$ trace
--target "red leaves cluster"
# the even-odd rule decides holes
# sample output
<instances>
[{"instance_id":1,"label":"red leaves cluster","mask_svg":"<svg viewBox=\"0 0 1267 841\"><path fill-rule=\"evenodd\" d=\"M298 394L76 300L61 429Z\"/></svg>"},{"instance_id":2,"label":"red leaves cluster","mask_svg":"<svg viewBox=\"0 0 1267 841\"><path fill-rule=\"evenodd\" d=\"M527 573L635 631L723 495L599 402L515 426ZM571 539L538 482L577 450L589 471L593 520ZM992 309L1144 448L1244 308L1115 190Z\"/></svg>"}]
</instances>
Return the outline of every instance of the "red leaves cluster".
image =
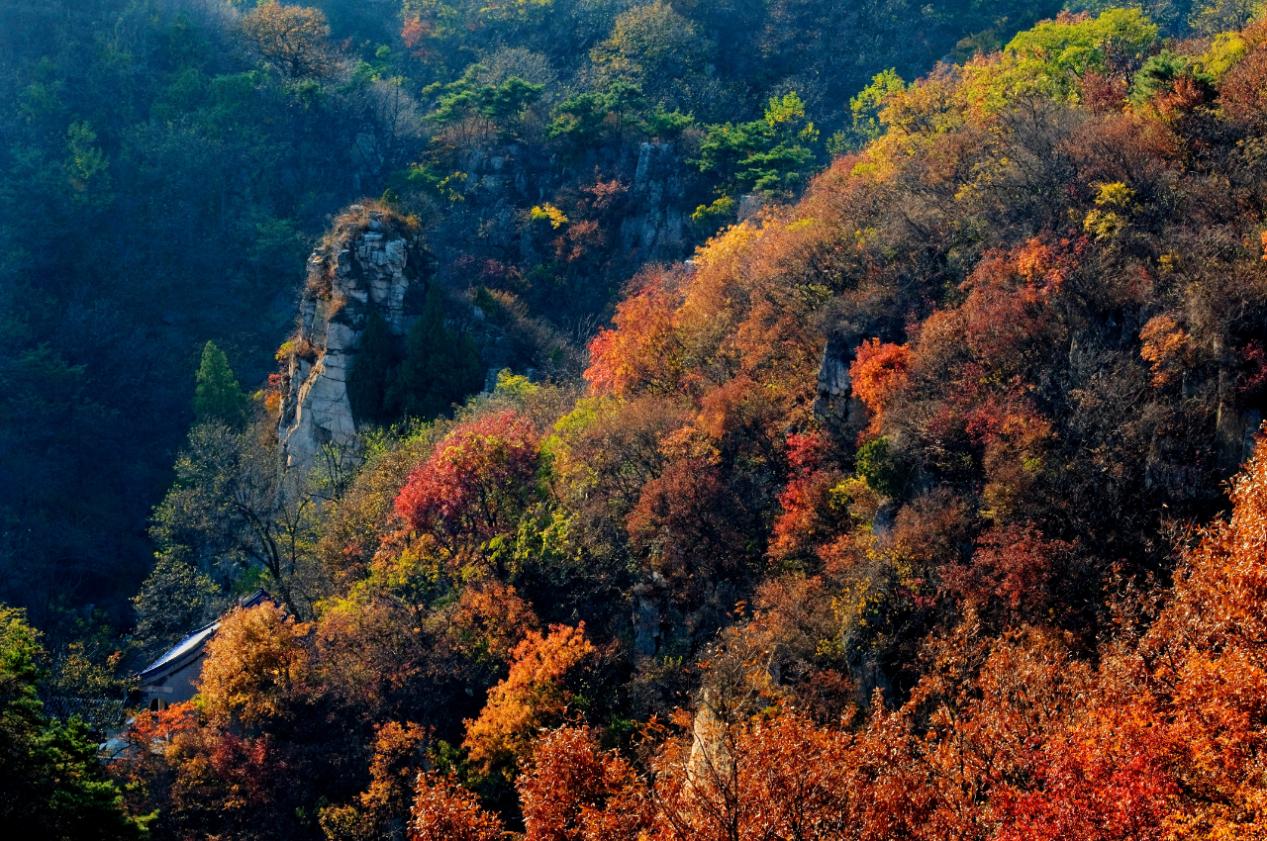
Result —
<instances>
[{"instance_id":1,"label":"red leaves cluster","mask_svg":"<svg viewBox=\"0 0 1267 841\"><path fill-rule=\"evenodd\" d=\"M651 802L633 767L618 752L601 750L596 732L588 727L563 727L545 734L534 745L528 770L516 782L524 818L526 840L533 841L635 841L650 820Z\"/></svg>"},{"instance_id":2,"label":"red leaves cluster","mask_svg":"<svg viewBox=\"0 0 1267 841\"><path fill-rule=\"evenodd\" d=\"M984 611L996 605L1016 616L1040 616L1051 602L1053 579L1068 569L1072 546L1065 542L1045 539L1032 524L996 527L980 537L970 564L965 568L948 570L945 575L947 585L969 606Z\"/></svg>"},{"instance_id":3,"label":"red leaves cluster","mask_svg":"<svg viewBox=\"0 0 1267 841\"><path fill-rule=\"evenodd\" d=\"M828 536L830 525L829 491L842 477L841 473L826 462L829 448L826 436L820 432L793 434L787 438L787 460L792 474L779 497L780 513L772 526L769 553L772 558L784 560L807 555Z\"/></svg>"},{"instance_id":4,"label":"red leaves cluster","mask_svg":"<svg viewBox=\"0 0 1267 841\"><path fill-rule=\"evenodd\" d=\"M141 713L132 721L123 737L130 747L112 766L112 772L128 781L130 797L144 792L151 800L160 798L166 805L165 823L181 837L196 837L200 827L211 825L223 828L230 837L253 838L255 821L276 820L292 806L289 792L275 783L289 772L286 755L268 735L251 736L207 724L193 703L183 703L158 713Z\"/></svg>"},{"instance_id":5,"label":"red leaves cluster","mask_svg":"<svg viewBox=\"0 0 1267 841\"><path fill-rule=\"evenodd\" d=\"M507 525L535 472L537 461L537 434L531 422L512 409L480 416L457 427L438 444L430 456L412 472L395 501L395 511L415 529L435 531L450 535L464 534L485 539L494 535Z\"/></svg>"},{"instance_id":6,"label":"red leaves cluster","mask_svg":"<svg viewBox=\"0 0 1267 841\"><path fill-rule=\"evenodd\" d=\"M995 252L983 258L962 286L968 297L958 310L963 320L961 340L975 358L989 364L1022 362L1027 346L1043 335L1051 326L1047 306L1061 289L1065 280L1066 271L1053 248L1034 239L1013 252Z\"/></svg>"},{"instance_id":7,"label":"red leaves cluster","mask_svg":"<svg viewBox=\"0 0 1267 841\"><path fill-rule=\"evenodd\" d=\"M627 520L626 527L632 545L645 555L654 569L669 578L680 581L716 569L727 561L732 527L726 516L724 495L725 489L716 464L704 459L681 459L669 463L659 475L645 484L636 505Z\"/></svg>"},{"instance_id":8,"label":"red leaves cluster","mask_svg":"<svg viewBox=\"0 0 1267 841\"><path fill-rule=\"evenodd\" d=\"M1002 793L999 806L1003 824L994 841L1157 841L1169 837L1164 823L1178 803L1179 783L1166 769L1166 741L1163 728L1155 726L1150 709L1133 706L1093 711L1074 727L1050 741L1044 748L1038 772L1039 787L1019 794Z\"/></svg>"},{"instance_id":9,"label":"red leaves cluster","mask_svg":"<svg viewBox=\"0 0 1267 841\"><path fill-rule=\"evenodd\" d=\"M618 304L613 319L613 327L601 330L589 344L590 361L584 375L593 392L603 394L627 394L638 388L668 387L673 374L676 355L676 342L674 334L674 311L676 297L671 288L672 278L664 270L651 270L639 276L640 286Z\"/></svg>"}]
</instances>

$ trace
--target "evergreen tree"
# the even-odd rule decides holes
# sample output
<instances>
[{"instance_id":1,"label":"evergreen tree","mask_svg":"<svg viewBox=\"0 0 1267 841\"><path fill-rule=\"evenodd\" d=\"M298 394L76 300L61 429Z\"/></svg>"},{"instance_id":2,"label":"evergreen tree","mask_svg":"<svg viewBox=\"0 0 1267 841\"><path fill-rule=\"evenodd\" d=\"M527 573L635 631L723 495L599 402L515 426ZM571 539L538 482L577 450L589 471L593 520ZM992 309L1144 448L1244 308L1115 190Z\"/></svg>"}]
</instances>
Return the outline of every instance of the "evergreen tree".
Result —
<instances>
[{"instance_id":1,"label":"evergreen tree","mask_svg":"<svg viewBox=\"0 0 1267 841\"><path fill-rule=\"evenodd\" d=\"M144 821L125 814L120 788L108 778L97 754L96 744L86 726L75 717L65 723L48 717L37 688L45 673L40 664L45 655L38 632L27 623L23 611L0 604L0 820L8 837L60 839L125 839L142 837Z\"/></svg>"},{"instance_id":2,"label":"evergreen tree","mask_svg":"<svg viewBox=\"0 0 1267 841\"><path fill-rule=\"evenodd\" d=\"M218 421L237 429L245 422L247 413L247 397L241 390L226 355L211 340L203 348L200 365L196 375L194 407L197 422Z\"/></svg>"},{"instance_id":3,"label":"evergreen tree","mask_svg":"<svg viewBox=\"0 0 1267 841\"><path fill-rule=\"evenodd\" d=\"M377 312L371 312L360 340L347 387L349 398L354 415L358 421L382 422L388 419L387 396L391 373L398 354L395 341L386 323Z\"/></svg>"},{"instance_id":4,"label":"evergreen tree","mask_svg":"<svg viewBox=\"0 0 1267 841\"><path fill-rule=\"evenodd\" d=\"M451 330L445 323L442 297L433 287L429 292L420 318L411 328L406 338L404 358L397 369L387 395L388 406L393 415L420 418L432 418L449 411L453 404L478 391L483 384L483 373L477 349L468 333Z\"/></svg>"}]
</instances>

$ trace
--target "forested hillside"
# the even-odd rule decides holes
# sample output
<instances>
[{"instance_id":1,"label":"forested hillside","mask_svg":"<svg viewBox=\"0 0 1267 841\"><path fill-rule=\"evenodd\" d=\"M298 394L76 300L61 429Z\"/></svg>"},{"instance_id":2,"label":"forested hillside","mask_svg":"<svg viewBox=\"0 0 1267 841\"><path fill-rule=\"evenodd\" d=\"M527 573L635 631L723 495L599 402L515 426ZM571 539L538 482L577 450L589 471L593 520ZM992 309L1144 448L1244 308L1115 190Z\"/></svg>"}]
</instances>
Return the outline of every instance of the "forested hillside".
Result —
<instances>
[{"instance_id":1,"label":"forested hillside","mask_svg":"<svg viewBox=\"0 0 1267 841\"><path fill-rule=\"evenodd\" d=\"M450 296L470 298L480 292L502 320L537 317L578 347L605 318L622 282L647 259L675 259L736 214L740 195L789 196L837 148L854 142L849 99L887 67L913 78L956 49L966 55L1055 10L1056 3L974 2L939 10L907 2L850 5L750 0L680 4L595 0L494 4L332 0L308 7L232 0L7 0L0 9L0 319L10 349L0 367L0 563L5 571L0 596L33 609L41 623L63 627L103 621L116 630L127 623L126 599L149 565L146 518L168 482L175 449L193 419L188 394L202 345L212 339L225 349L250 390L262 385L300 288L304 255L340 208L356 198L385 195L424 221ZM567 366L550 338L519 353L518 363L543 369Z\"/></svg>"},{"instance_id":2,"label":"forested hillside","mask_svg":"<svg viewBox=\"0 0 1267 841\"><path fill-rule=\"evenodd\" d=\"M534 2L459 6L413 1L326 6L11 6L5 18L33 36L14 44L3 181L3 319L17 351L2 363L7 597L30 610L0 610L0 784L8 823L53 837L596 841L600 839L1107 841L1256 838L1267 835L1264 587L1267 532L1267 25L1250 5L915 4ZM192 700L140 710L128 675L216 616ZM135 592L130 611L89 613L81 601ZM260 587L272 596L246 609L234 601ZM47 647L31 624L56 627Z\"/></svg>"}]
</instances>

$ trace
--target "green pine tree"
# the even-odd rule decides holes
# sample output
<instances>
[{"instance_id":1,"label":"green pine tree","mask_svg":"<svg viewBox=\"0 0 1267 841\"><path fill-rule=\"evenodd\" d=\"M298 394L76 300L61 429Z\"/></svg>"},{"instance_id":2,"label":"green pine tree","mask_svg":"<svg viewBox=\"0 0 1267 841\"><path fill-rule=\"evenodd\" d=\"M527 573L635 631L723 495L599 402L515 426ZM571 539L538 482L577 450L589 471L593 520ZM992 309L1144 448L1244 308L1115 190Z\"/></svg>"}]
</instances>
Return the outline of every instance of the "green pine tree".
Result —
<instances>
[{"instance_id":1,"label":"green pine tree","mask_svg":"<svg viewBox=\"0 0 1267 841\"><path fill-rule=\"evenodd\" d=\"M194 406L195 417L198 422L218 421L234 428L241 427L247 418L248 398L242 391L226 356L211 340L203 348L200 365L196 375Z\"/></svg>"},{"instance_id":2,"label":"green pine tree","mask_svg":"<svg viewBox=\"0 0 1267 841\"><path fill-rule=\"evenodd\" d=\"M36 630L28 624L23 611L0 604L0 792L0 820L7 837L113 841L142 837L149 817L133 817L126 813L121 789L109 778L98 754L99 733L95 738L77 717L65 722L49 717L39 696L39 685L45 674L41 663L47 656Z\"/></svg>"},{"instance_id":3,"label":"green pine tree","mask_svg":"<svg viewBox=\"0 0 1267 841\"><path fill-rule=\"evenodd\" d=\"M398 356L395 340L386 323L377 312L371 311L360 340L347 385L349 398L354 416L357 420L379 423L389 419L387 396L392 369Z\"/></svg>"},{"instance_id":4,"label":"green pine tree","mask_svg":"<svg viewBox=\"0 0 1267 841\"><path fill-rule=\"evenodd\" d=\"M477 348L468 334L451 330L445 323L442 296L434 288L429 291L421 316L411 328L406 338L404 358L395 373L387 395L387 403L392 415L425 419L433 418L450 410L453 405L479 390L483 383L483 373Z\"/></svg>"}]
</instances>

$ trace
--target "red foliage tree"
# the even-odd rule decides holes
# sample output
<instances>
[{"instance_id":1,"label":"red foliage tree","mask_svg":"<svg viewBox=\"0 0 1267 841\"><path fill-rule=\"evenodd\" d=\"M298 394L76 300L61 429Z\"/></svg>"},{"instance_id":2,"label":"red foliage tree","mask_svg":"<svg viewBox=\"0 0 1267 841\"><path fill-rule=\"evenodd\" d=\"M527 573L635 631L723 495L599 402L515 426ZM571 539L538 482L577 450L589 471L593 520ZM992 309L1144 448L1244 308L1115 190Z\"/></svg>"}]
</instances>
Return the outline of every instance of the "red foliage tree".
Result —
<instances>
[{"instance_id":1,"label":"red foliage tree","mask_svg":"<svg viewBox=\"0 0 1267 841\"><path fill-rule=\"evenodd\" d=\"M995 527L980 537L970 563L965 567L952 566L943 570L944 586L967 606L983 614L1007 614L1014 621L1043 621L1050 618L1049 608L1053 608L1053 585L1070 567L1073 547L1069 543L1047 539L1031 524Z\"/></svg>"},{"instance_id":2,"label":"red foliage tree","mask_svg":"<svg viewBox=\"0 0 1267 841\"><path fill-rule=\"evenodd\" d=\"M1267 762L1267 619L1262 607L1267 601L1267 448L1260 437L1255 453L1231 490L1232 512L1230 519L1214 524L1185 556L1176 581L1174 595L1143 642L1142 652L1152 666L1156 692L1165 703L1152 717L1170 721L1173 742L1183 750L1180 777L1187 796L1182 823L1191 828L1191 838L1255 838L1267 833L1267 805L1262 798L1261 773Z\"/></svg>"},{"instance_id":3,"label":"red foliage tree","mask_svg":"<svg viewBox=\"0 0 1267 841\"><path fill-rule=\"evenodd\" d=\"M511 409L479 416L458 426L438 444L429 457L413 471L395 501L395 511L415 529L430 531L449 540L458 538L486 540L508 528L530 490L537 463L537 433L530 421Z\"/></svg>"},{"instance_id":4,"label":"red foliage tree","mask_svg":"<svg viewBox=\"0 0 1267 841\"><path fill-rule=\"evenodd\" d=\"M1090 714L1069 731L1047 742L1039 772L1040 788L1017 796L1002 794L998 797L1003 822L996 841L1159 841L1170 836L1164 822L1178 803L1179 783L1169 772L1166 760L1169 749L1164 728L1154 720L1155 712L1144 706L1129 705L1123 708L1109 707Z\"/></svg>"},{"instance_id":5,"label":"red foliage tree","mask_svg":"<svg viewBox=\"0 0 1267 841\"><path fill-rule=\"evenodd\" d=\"M885 409L891 399L908 381L911 368L911 351L908 346L881 342L874 338L859 345L849 369L853 393L873 414L873 428L878 428Z\"/></svg>"},{"instance_id":6,"label":"red foliage tree","mask_svg":"<svg viewBox=\"0 0 1267 841\"><path fill-rule=\"evenodd\" d=\"M688 597L697 585L708 583L721 571L733 572L743 556L740 511L723 479L721 471L713 458L688 455L669 462L658 476L644 484L637 502L625 523L631 546L647 561L650 567L670 581L683 598Z\"/></svg>"},{"instance_id":7,"label":"red foliage tree","mask_svg":"<svg viewBox=\"0 0 1267 841\"><path fill-rule=\"evenodd\" d=\"M778 499L780 512L772 527L769 551L772 558L786 560L807 555L829 535L832 524L829 491L843 478L843 474L828 463L829 443L822 433L812 432L792 435L787 438L787 459L791 474Z\"/></svg>"},{"instance_id":8,"label":"red foliage tree","mask_svg":"<svg viewBox=\"0 0 1267 841\"><path fill-rule=\"evenodd\" d=\"M673 278L661 268L645 272L639 276L639 286L617 305L612 327L600 331L589 345L590 361L584 375L594 393L626 394L638 389L665 390L672 387L677 361L677 341L674 334L674 311L676 296L671 289Z\"/></svg>"},{"instance_id":9,"label":"red foliage tree","mask_svg":"<svg viewBox=\"0 0 1267 841\"><path fill-rule=\"evenodd\" d=\"M616 752L601 750L595 733L589 727L563 727L543 735L533 747L528 770L516 782L525 824L525 841L636 841L648 826L651 802L633 767Z\"/></svg>"}]
</instances>

